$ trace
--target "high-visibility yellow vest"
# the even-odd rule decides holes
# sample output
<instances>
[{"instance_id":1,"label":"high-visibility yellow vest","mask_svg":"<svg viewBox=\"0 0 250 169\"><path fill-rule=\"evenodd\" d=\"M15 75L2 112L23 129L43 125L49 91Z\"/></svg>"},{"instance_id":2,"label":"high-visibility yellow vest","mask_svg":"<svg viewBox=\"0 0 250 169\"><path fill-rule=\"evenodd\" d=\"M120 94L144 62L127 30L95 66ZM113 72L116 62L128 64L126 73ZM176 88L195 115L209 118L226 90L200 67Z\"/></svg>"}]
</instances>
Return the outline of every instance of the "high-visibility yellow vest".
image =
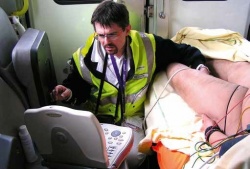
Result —
<instances>
[{"instance_id":1,"label":"high-visibility yellow vest","mask_svg":"<svg viewBox=\"0 0 250 169\"><path fill-rule=\"evenodd\" d=\"M137 31L131 30L129 35L131 40L130 46L132 53L130 54L134 62L135 69L134 74L132 78L126 81L125 90L125 112L124 117L137 115L142 116L144 113L144 102L146 98L146 93L155 70L155 42L154 38L152 34L142 33ZM94 33L88 39L84 47L79 49L73 54L73 58L77 68L82 78L94 86L92 91L91 89L91 96L95 96L94 97L92 104L95 105L97 98L99 90L101 79L95 77L89 70L84 63L84 59L88 53L94 50L98 50L98 45L100 48L100 43L94 39ZM118 94L118 89L111 84L105 81L103 87L98 113L99 114L111 115L115 117L115 121L117 122L121 120L121 112L119 107L118 111L118 115L115 114L117 98Z\"/></svg>"}]
</instances>

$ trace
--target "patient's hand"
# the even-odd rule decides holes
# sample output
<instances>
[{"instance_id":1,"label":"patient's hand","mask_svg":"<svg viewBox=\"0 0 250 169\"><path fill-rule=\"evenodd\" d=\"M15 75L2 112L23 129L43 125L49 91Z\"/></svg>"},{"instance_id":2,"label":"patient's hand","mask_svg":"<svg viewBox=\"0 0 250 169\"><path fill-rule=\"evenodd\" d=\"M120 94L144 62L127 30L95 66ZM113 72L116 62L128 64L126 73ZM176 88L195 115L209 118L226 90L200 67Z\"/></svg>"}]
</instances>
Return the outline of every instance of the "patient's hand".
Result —
<instances>
[{"instance_id":1,"label":"patient's hand","mask_svg":"<svg viewBox=\"0 0 250 169\"><path fill-rule=\"evenodd\" d=\"M198 71L205 73L206 74L210 74L210 73L209 69L205 68L202 68Z\"/></svg>"},{"instance_id":2,"label":"patient's hand","mask_svg":"<svg viewBox=\"0 0 250 169\"><path fill-rule=\"evenodd\" d=\"M202 64L198 66L198 70L201 72L205 73L206 74L210 74L210 71L208 67Z\"/></svg>"}]
</instances>

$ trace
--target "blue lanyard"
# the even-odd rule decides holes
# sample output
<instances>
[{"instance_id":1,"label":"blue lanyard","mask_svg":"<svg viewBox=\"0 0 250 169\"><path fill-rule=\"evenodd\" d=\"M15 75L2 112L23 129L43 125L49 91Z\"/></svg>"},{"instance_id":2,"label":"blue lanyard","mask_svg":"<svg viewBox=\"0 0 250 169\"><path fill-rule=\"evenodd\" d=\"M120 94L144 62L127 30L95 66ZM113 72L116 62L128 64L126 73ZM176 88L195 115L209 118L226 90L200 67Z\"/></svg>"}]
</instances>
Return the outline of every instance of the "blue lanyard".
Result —
<instances>
[{"instance_id":1,"label":"blue lanyard","mask_svg":"<svg viewBox=\"0 0 250 169\"><path fill-rule=\"evenodd\" d=\"M118 80L119 85L119 89L121 86L124 91L125 87L126 81L127 69L127 62L125 57L123 61L123 62L121 75L120 76L119 70L114 57L112 54L111 57L112 64L114 68L116 76Z\"/></svg>"},{"instance_id":2,"label":"blue lanyard","mask_svg":"<svg viewBox=\"0 0 250 169\"><path fill-rule=\"evenodd\" d=\"M119 70L114 57L115 56L111 55L111 59L113 67L114 67L115 73L117 77L119 85L117 101L116 108L116 113L117 115L118 106L120 102L121 110L121 120L123 120L123 115L125 112L125 86L126 82L127 68L127 62L125 57L123 61L123 62L121 75L120 76Z\"/></svg>"}]
</instances>

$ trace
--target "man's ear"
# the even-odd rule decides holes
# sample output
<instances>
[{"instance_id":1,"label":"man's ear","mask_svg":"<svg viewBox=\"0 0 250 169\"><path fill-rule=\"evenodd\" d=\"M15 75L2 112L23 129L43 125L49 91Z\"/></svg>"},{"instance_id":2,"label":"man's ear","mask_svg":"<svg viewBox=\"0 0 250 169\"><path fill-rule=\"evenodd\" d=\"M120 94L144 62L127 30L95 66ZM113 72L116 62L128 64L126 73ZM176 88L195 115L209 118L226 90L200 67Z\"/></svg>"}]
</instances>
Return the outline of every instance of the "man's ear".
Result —
<instances>
[{"instance_id":1,"label":"man's ear","mask_svg":"<svg viewBox=\"0 0 250 169\"><path fill-rule=\"evenodd\" d=\"M130 24L125 28L126 34L127 35L128 35L131 29L131 25Z\"/></svg>"}]
</instances>

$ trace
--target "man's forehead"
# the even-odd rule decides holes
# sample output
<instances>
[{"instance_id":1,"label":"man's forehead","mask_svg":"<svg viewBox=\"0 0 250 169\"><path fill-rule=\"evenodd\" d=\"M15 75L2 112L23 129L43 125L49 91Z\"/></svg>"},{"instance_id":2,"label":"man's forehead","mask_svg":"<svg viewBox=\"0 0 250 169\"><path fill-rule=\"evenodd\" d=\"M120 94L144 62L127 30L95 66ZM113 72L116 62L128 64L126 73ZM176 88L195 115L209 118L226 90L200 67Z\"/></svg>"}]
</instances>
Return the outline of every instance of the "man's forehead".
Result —
<instances>
[{"instance_id":1,"label":"man's forehead","mask_svg":"<svg viewBox=\"0 0 250 169\"><path fill-rule=\"evenodd\" d=\"M111 24L110 26L108 25L104 26L98 23L96 23L95 26L95 31L98 32L114 32L120 29L122 29L116 24Z\"/></svg>"}]
</instances>

